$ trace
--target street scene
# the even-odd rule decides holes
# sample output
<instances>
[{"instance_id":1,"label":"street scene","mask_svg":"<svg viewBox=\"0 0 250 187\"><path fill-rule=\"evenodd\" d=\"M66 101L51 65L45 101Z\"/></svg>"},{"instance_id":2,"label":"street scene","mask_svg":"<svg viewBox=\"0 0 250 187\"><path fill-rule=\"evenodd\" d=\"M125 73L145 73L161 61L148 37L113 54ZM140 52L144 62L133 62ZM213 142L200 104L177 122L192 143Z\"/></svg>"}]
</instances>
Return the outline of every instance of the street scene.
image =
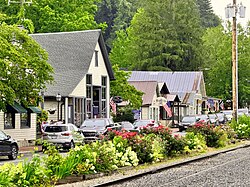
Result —
<instances>
[{"instance_id":1,"label":"street scene","mask_svg":"<svg viewBox=\"0 0 250 187\"><path fill-rule=\"evenodd\" d=\"M248 159L250 131L250 53L250 21L250 3L246 0L239 2L235 0L184 0L119 0L115 1L77 0L73 1L39 0L6 0L0 2L0 134L0 186L10 187L65 186L222 186L249 186L250 182L246 176L240 178L248 169Z\"/></svg>"}]
</instances>

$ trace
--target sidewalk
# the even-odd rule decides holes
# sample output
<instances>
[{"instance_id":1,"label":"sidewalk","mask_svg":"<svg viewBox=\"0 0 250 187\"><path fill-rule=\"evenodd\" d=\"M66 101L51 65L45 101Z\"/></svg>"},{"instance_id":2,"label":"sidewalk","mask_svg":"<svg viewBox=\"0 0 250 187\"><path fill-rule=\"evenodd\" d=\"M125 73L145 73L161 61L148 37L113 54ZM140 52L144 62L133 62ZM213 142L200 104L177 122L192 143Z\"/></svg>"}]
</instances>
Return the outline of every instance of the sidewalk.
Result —
<instances>
[{"instance_id":1,"label":"sidewalk","mask_svg":"<svg viewBox=\"0 0 250 187\"><path fill-rule=\"evenodd\" d=\"M42 146L40 145L35 146L37 145L35 145L33 146L19 147L19 154L31 154L35 152L35 153L43 151L42 150Z\"/></svg>"}]
</instances>

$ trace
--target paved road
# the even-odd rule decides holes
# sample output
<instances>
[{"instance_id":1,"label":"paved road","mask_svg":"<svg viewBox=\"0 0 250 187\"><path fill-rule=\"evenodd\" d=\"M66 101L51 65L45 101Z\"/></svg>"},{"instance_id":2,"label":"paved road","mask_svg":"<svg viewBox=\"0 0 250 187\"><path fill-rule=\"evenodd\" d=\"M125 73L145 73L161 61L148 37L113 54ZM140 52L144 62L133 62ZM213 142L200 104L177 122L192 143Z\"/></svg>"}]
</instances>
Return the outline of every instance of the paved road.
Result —
<instances>
[{"instance_id":1,"label":"paved road","mask_svg":"<svg viewBox=\"0 0 250 187\"><path fill-rule=\"evenodd\" d=\"M118 185L114 185L112 186L127 187L186 187L246 187L250 186L250 148L243 148L230 152L221 154L215 157L199 161L194 162L186 165L166 170L166 171L145 176L141 178L132 180Z\"/></svg>"}]
</instances>

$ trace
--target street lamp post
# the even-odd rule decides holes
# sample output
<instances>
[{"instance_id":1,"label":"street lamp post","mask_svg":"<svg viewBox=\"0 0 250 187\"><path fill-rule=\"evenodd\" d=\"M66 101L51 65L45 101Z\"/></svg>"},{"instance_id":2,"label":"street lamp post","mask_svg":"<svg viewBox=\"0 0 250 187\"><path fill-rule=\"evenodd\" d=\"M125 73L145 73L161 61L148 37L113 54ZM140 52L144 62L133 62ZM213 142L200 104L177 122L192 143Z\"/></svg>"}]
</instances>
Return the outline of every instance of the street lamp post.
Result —
<instances>
[{"instance_id":1,"label":"street lamp post","mask_svg":"<svg viewBox=\"0 0 250 187\"><path fill-rule=\"evenodd\" d=\"M237 13L239 13L241 19L245 17L245 11L246 7L245 7L241 4L237 6L236 4L236 0L233 0L233 5L229 4L225 9L226 14L226 18L233 18L232 31L232 98L233 116L233 120L234 118L237 122L238 98L238 61L237 42Z\"/></svg>"},{"instance_id":2,"label":"street lamp post","mask_svg":"<svg viewBox=\"0 0 250 187\"><path fill-rule=\"evenodd\" d=\"M59 121L59 104L61 100L61 96L59 92L56 96L56 99L58 103L57 112L58 116L57 117L57 121Z\"/></svg>"}]
</instances>

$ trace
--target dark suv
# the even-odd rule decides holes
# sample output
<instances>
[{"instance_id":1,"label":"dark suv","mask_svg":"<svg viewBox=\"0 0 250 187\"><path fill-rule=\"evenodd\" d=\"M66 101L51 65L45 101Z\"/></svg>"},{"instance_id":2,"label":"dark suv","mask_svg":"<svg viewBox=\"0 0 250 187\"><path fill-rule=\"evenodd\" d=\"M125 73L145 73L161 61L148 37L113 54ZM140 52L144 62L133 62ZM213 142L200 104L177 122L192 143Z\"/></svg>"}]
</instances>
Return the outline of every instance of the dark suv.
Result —
<instances>
[{"instance_id":1,"label":"dark suv","mask_svg":"<svg viewBox=\"0 0 250 187\"><path fill-rule=\"evenodd\" d=\"M86 119L83 123L80 128L80 130L83 134L86 142L98 140L100 139L100 135L104 135L107 131L109 129L121 130L121 125L117 124L119 123L114 123L112 119L110 118L98 118L94 119Z\"/></svg>"},{"instance_id":2,"label":"dark suv","mask_svg":"<svg viewBox=\"0 0 250 187\"><path fill-rule=\"evenodd\" d=\"M7 135L2 131L0 131L0 156L8 156L9 159L13 160L17 158L18 152L18 146L17 142L8 135Z\"/></svg>"}]
</instances>

